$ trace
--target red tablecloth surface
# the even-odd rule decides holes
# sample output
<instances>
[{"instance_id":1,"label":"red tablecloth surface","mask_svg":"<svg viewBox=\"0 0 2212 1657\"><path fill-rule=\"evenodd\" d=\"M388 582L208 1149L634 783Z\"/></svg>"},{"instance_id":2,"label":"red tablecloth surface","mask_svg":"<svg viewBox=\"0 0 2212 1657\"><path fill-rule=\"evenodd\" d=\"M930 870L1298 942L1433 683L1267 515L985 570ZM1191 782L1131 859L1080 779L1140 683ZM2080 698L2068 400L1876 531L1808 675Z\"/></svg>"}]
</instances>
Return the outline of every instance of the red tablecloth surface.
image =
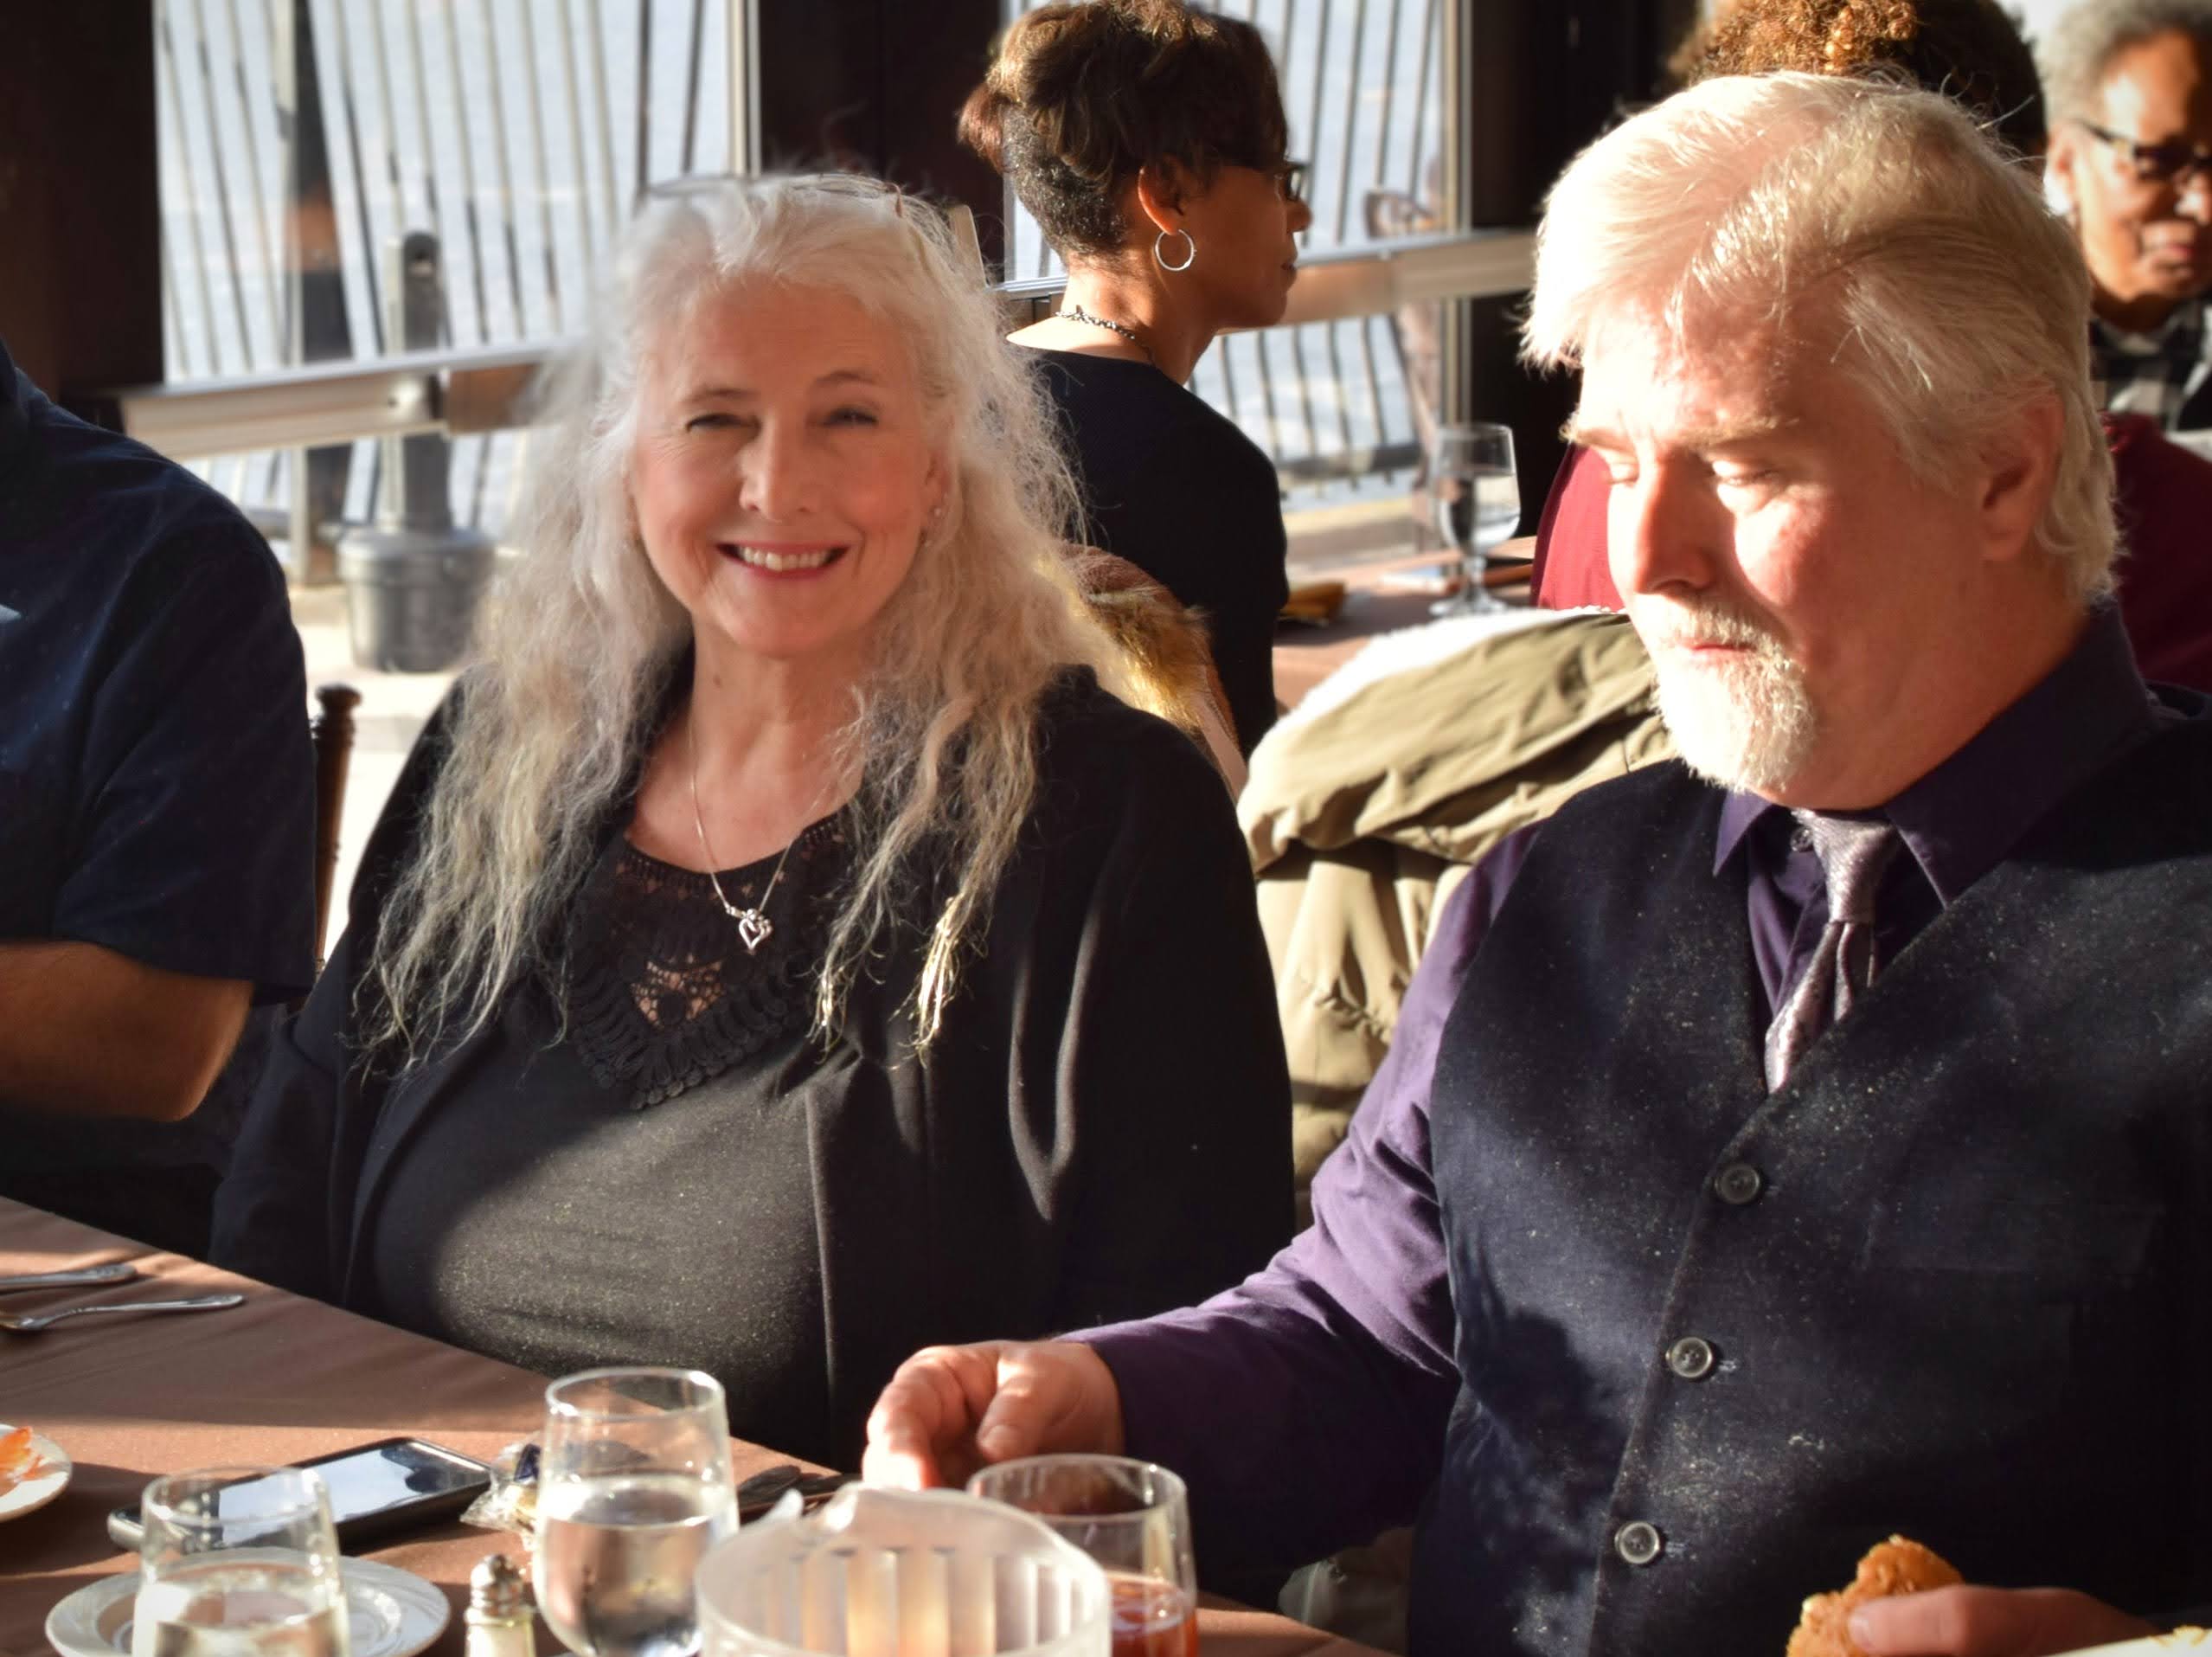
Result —
<instances>
[{"instance_id":1,"label":"red tablecloth surface","mask_svg":"<svg viewBox=\"0 0 2212 1657\"><path fill-rule=\"evenodd\" d=\"M247 1303L228 1311L76 1320L41 1336L0 1336L0 1422L33 1426L56 1442L76 1463L69 1487L42 1510L0 1523L0 1657L34 1657L47 1652L43 1621L56 1601L101 1574L135 1569L135 1557L117 1553L104 1528L107 1513L136 1500L148 1480L162 1474L221 1464L287 1462L395 1435L414 1435L485 1460L537 1428L544 1378L0 1198L0 1276L133 1260L144 1277L102 1288L10 1293L0 1309L29 1313L88 1301L239 1290ZM453 1524L370 1552L441 1586L458 1608L435 1657L458 1657L467 1572L495 1547L516 1551L516 1539ZM1202 1612L1202 1644L1209 1657L1357 1657L1364 1649L1269 1614L1219 1607ZM734 1447L738 1478L785 1458L741 1442ZM540 1624L540 1651L561 1650Z\"/></svg>"}]
</instances>

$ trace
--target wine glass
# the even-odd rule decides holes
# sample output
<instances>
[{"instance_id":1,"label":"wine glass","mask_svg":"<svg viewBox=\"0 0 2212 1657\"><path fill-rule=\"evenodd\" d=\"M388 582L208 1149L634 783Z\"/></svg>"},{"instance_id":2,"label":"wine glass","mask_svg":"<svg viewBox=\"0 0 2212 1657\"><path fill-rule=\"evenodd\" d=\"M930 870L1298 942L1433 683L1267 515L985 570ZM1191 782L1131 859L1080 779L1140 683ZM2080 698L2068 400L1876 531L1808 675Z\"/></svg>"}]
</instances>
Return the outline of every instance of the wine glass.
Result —
<instances>
[{"instance_id":1,"label":"wine glass","mask_svg":"<svg viewBox=\"0 0 2212 1657\"><path fill-rule=\"evenodd\" d=\"M349 1657L349 1622L337 1546L324 1483L312 1470L292 1468L234 1467L172 1474L151 1482L142 1500L142 1577L133 1610L131 1657Z\"/></svg>"},{"instance_id":2,"label":"wine glass","mask_svg":"<svg viewBox=\"0 0 2212 1657\"><path fill-rule=\"evenodd\" d=\"M1112 1657L1197 1657L1196 1582L1185 1486L1177 1475L1155 1464L1113 1455L1064 1454L1011 1460L984 1469L969 1480L968 1492L1030 1512L1096 1561L1106 1571L1111 1599Z\"/></svg>"},{"instance_id":3,"label":"wine glass","mask_svg":"<svg viewBox=\"0 0 2212 1657\"><path fill-rule=\"evenodd\" d=\"M1465 571L1461 592L1433 606L1432 613L1440 616L1501 611L1510 607L1491 595L1484 580L1490 552L1513 536L1519 524L1521 507L1511 429L1499 424L1473 423L1439 427L1432 453L1428 485L1442 541L1459 550Z\"/></svg>"},{"instance_id":4,"label":"wine glass","mask_svg":"<svg viewBox=\"0 0 2212 1657\"><path fill-rule=\"evenodd\" d=\"M536 1602L561 1643L584 1657L690 1657L701 1643L692 1577L702 1555L736 1526L725 1393L715 1378L698 1371L609 1367L562 1378L548 1386L533 1555Z\"/></svg>"}]
</instances>

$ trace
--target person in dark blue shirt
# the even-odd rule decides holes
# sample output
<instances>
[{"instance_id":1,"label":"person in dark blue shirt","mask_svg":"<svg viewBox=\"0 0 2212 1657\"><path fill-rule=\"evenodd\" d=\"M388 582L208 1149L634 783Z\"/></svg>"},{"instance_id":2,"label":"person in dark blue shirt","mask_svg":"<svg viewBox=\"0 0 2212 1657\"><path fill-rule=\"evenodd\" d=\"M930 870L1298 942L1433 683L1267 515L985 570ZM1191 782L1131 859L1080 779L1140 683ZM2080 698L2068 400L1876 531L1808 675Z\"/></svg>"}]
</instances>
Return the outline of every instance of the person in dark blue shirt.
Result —
<instances>
[{"instance_id":1,"label":"person in dark blue shirt","mask_svg":"<svg viewBox=\"0 0 2212 1657\"><path fill-rule=\"evenodd\" d=\"M0 344L0 1194L170 1247L202 1252L226 1137L223 1121L188 1122L230 1057L253 1008L302 994L312 979L314 787L303 660L280 570L260 535L215 491L138 443L87 424L57 408L22 375Z\"/></svg>"}]
</instances>

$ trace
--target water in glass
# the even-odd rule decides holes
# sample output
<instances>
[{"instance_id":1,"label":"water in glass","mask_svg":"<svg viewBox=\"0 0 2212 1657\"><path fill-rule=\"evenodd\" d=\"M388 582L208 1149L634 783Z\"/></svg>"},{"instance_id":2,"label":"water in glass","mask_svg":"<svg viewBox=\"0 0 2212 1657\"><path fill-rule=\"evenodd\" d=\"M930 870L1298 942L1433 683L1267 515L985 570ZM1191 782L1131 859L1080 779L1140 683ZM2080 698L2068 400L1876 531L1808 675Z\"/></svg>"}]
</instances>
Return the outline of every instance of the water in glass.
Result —
<instances>
[{"instance_id":1,"label":"water in glass","mask_svg":"<svg viewBox=\"0 0 2212 1657\"><path fill-rule=\"evenodd\" d=\"M555 1634L572 1650L597 1657L684 1657L700 1644L692 1579L699 1560L724 1530L721 1521L728 1505L695 1480L683 1475L648 1474L567 1482L538 1511L535 1575L543 1586L540 1607Z\"/></svg>"},{"instance_id":2,"label":"water in glass","mask_svg":"<svg viewBox=\"0 0 2212 1657\"><path fill-rule=\"evenodd\" d=\"M1446 426L1439 430L1432 456L1429 481L1438 531L1444 543L1461 554L1465 581L1459 594L1432 607L1436 614L1452 614L1504 608L1490 592L1484 581L1489 554L1513 536L1520 523L1521 504L1510 428L1495 424Z\"/></svg>"},{"instance_id":3,"label":"water in glass","mask_svg":"<svg viewBox=\"0 0 2212 1657\"><path fill-rule=\"evenodd\" d=\"M725 1403L719 1383L697 1371L630 1369L589 1371L555 1382L548 1388L533 1561L537 1601L549 1627L568 1648L587 1657L689 1657L701 1644L693 1577L702 1556L735 1525Z\"/></svg>"}]
</instances>

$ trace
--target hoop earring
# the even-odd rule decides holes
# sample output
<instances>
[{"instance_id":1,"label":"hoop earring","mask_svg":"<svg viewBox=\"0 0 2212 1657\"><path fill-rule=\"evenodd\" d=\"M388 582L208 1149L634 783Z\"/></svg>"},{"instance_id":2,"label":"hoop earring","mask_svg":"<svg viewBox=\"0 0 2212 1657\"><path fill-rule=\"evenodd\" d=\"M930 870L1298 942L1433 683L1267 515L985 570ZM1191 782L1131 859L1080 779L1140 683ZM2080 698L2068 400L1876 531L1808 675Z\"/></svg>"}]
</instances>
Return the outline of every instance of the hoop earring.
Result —
<instances>
[{"instance_id":1,"label":"hoop earring","mask_svg":"<svg viewBox=\"0 0 2212 1657\"><path fill-rule=\"evenodd\" d=\"M1156 262L1164 272L1179 273L1189 270L1195 262L1196 250L1195 241L1186 229L1177 228L1174 233L1182 237L1186 246L1186 254L1180 263L1171 264L1163 256L1162 250L1168 231L1161 230L1157 236L1152 252Z\"/></svg>"}]
</instances>

